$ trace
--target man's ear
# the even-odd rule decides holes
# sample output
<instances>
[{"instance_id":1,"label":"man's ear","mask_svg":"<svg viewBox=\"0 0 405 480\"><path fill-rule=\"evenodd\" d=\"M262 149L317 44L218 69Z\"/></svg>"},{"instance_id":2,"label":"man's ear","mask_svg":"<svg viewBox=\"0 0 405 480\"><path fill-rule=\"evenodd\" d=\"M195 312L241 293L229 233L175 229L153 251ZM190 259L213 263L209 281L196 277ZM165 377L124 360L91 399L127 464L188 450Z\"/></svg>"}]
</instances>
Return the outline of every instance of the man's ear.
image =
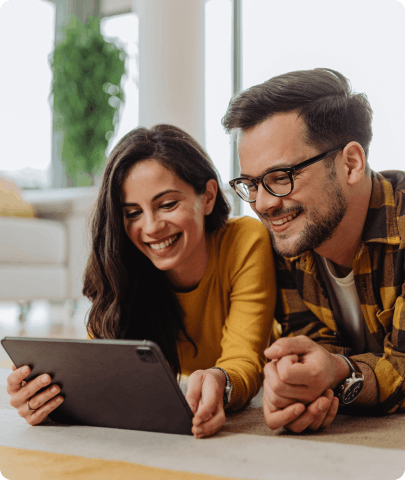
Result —
<instances>
[{"instance_id":1,"label":"man's ear","mask_svg":"<svg viewBox=\"0 0 405 480\"><path fill-rule=\"evenodd\" d=\"M359 181L363 176L365 172L366 168L366 159L364 151L361 145L357 142L354 141L347 144L343 151L345 171L347 176L347 181L349 185L353 185Z\"/></svg>"},{"instance_id":2,"label":"man's ear","mask_svg":"<svg viewBox=\"0 0 405 480\"><path fill-rule=\"evenodd\" d=\"M206 190L204 194L205 200L205 215L207 215L211 214L214 207L218 190L218 186L217 182L213 179L209 179L206 184Z\"/></svg>"}]
</instances>

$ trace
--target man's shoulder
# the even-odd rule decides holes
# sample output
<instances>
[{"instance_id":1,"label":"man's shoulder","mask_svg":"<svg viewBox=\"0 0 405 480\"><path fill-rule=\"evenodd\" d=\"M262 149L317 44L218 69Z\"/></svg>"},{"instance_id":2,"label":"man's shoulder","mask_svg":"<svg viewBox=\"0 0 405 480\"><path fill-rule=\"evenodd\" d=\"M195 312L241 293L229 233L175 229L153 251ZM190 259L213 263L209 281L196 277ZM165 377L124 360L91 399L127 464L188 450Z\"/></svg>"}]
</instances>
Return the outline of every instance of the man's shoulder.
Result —
<instances>
[{"instance_id":1,"label":"man's shoulder","mask_svg":"<svg viewBox=\"0 0 405 480\"><path fill-rule=\"evenodd\" d=\"M388 170L386 171L382 171L377 173L373 171L373 177L377 179L377 181L381 181L380 176L391 184L394 192L401 192L405 194L405 171L393 170Z\"/></svg>"},{"instance_id":2,"label":"man's shoulder","mask_svg":"<svg viewBox=\"0 0 405 480\"><path fill-rule=\"evenodd\" d=\"M372 191L363 239L365 241L370 241L380 240L386 243L399 243L401 238L405 237L405 171L388 171L376 172L372 171L371 177L372 181Z\"/></svg>"}]
</instances>

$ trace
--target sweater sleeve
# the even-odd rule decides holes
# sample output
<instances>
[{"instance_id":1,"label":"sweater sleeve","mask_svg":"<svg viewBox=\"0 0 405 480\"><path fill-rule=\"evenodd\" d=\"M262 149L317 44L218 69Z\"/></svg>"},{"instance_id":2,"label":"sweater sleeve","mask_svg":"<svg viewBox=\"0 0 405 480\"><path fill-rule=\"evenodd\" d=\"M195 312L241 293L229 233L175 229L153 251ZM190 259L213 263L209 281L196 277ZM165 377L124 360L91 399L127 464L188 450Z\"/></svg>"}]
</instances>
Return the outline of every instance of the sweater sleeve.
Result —
<instances>
[{"instance_id":1,"label":"sweater sleeve","mask_svg":"<svg viewBox=\"0 0 405 480\"><path fill-rule=\"evenodd\" d=\"M247 402L257 394L261 386L263 378L263 369L265 362L264 350L268 347L273 325L276 296L275 277L275 272L269 234L263 225L258 220L248 217L235 220L221 243L220 252L220 263L224 283L229 282L229 297L230 309L223 328L221 345L222 353L215 365L226 370L233 385L231 400L227 408L236 409L243 407Z\"/></svg>"}]
</instances>

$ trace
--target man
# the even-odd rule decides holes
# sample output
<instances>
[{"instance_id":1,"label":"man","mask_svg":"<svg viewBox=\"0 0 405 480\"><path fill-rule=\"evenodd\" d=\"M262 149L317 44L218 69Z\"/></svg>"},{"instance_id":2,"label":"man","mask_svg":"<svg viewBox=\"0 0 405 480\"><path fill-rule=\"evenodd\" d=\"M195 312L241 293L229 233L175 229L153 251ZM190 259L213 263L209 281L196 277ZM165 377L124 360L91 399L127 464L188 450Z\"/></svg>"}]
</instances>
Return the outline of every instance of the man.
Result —
<instances>
[{"instance_id":1,"label":"man","mask_svg":"<svg viewBox=\"0 0 405 480\"><path fill-rule=\"evenodd\" d=\"M402 171L375 173L369 167L367 159L372 133L372 110L365 95L353 93L347 78L328 68L284 73L233 97L222 122L226 130L236 134L242 175L230 182L242 199L248 202L269 231L276 254L278 293L276 317L282 327L282 337L264 352L271 361L265 367L263 407L266 424L273 430L283 426L296 432L327 427L333 420L341 403L343 412L371 414L381 414L404 411L405 389L405 175Z\"/></svg>"}]
</instances>

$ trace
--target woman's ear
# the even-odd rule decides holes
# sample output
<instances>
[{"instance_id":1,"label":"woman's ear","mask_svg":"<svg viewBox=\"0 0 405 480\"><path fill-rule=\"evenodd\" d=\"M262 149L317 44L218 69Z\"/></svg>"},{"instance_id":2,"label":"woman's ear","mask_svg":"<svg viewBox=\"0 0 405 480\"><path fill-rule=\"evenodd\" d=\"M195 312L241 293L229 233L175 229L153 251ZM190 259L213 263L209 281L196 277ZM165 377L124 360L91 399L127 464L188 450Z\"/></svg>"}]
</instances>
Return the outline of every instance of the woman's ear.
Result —
<instances>
[{"instance_id":1,"label":"woman's ear","mask_svg":"<svg viewBox=\"0 0 405 480\"><path fill-rule=\"evenodd\" d=\"M364 151L361 145L357 142L350 142L344 149L344 163L347 180L348 184L352 185L358 182L363 176L366 170L367 163Z\"/></svg>"},{"instance_id":2,"label":"woman's ear","mask_svg":"<svg viewBox=\"0 0 405 480\"><path fill-rule=\"evenodd\" d=\"M218 185L215 179L209 179L206 184L206 190L204 194L205 204L205 208L204 212L206 216L207 215L211 214L214 207L218 190Z\"/></svg>"}]
</instances>

